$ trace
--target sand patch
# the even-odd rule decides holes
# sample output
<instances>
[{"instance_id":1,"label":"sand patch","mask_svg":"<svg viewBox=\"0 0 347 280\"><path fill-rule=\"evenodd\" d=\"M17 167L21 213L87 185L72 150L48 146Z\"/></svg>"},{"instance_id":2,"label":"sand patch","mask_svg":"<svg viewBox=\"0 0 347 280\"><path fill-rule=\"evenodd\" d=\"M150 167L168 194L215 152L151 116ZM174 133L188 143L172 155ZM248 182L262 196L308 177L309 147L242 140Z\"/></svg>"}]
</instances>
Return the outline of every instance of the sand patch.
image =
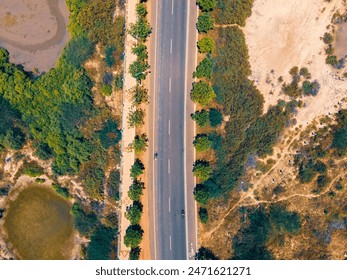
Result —
<instances>
[{"instance_id":1,"label":"sand patch","mask_svg":"<svg viewBox=\"0 0 347 280\"><path fill-rule=\"evenodd\" d=\"M347 55L347 23L339 24L336 32L335 51L335 53L339 59Z\"/></svg>"},{"instance_id":2,"label":"sand patch","mask_svg":"<svg viewBox=\"0 0 347 280\"><path fill-rule=\"evenodd\" d=\"M285 81L290 82L289 70L294 66L307 67L312 75L312 80L317 80L321 87L317 97L304 97L306 107L300 110L296 117L299 125L305 126L318 116L329 114L337 111L340 106L337 106L346 95L347 83L342 75L344 70L338 72L324 62L326 57L324 50L325 45L321 39L331 21L332 15L339 10L344 11L343 1L337 0L328 3L323 0L300 1L296 0L289 1L285 0L255 0L252 16L248 20L244 29L248 45L252 70L251 78L263 94L265 99L264 107L266 111L270 105L276 104L278 99L289 99L281 93L281 84L278 79L281 75Z\"/></svg>"},{"instance_id":3,"label":"sand patch","mask_svg":"<svg viewBox=\"0 0 347 280\"><path fill-rule=\"evenodd\" d=\"M64 0L48 0L44 1L38 0L4 0L0 2L0 46L9 50L11 61L17 64L23 64L26 70L32 71L35 67L42 71L46 71L55 66L56 61L60 54L62 49L69 39L69 35L66 29L69 14Z\"/></svg>"}]
</instances>

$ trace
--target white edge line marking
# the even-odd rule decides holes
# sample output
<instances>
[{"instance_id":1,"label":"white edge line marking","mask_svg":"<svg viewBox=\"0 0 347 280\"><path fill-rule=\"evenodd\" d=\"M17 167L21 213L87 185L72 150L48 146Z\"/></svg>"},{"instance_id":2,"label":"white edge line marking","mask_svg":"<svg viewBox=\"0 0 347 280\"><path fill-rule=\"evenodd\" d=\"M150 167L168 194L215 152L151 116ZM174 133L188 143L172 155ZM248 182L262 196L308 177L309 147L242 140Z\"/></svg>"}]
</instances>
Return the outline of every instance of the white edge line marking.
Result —
<instances>
[{"instance_id":1,"label":"white edge line marking","mask_svg":"<svg viewBox=\"0 0 347 280\"><path fill-rule=\"evenodd\" d=\"M186 31L186 45L185 66L185 88L184 109L184 145L187 149L186 144L187 138L186 131L187 127L186 123L187 113L187 100L188 92L187 94L188 78L187 68L188 66L188 47L189 31L189 27ZM188 209L187 204L187 165L186 161L187 159L186 152L186 148L184 151L184 178L185 200L185 208L186 214ZM188 220L186 217L185 221L185 225L186 245L186 254L187 254L186 258L189 259L188 228ZM189 23L190 7L190 2L192 1L186 1L188 2L187 7L187 28Z\"/></svg>"}]
</instances>

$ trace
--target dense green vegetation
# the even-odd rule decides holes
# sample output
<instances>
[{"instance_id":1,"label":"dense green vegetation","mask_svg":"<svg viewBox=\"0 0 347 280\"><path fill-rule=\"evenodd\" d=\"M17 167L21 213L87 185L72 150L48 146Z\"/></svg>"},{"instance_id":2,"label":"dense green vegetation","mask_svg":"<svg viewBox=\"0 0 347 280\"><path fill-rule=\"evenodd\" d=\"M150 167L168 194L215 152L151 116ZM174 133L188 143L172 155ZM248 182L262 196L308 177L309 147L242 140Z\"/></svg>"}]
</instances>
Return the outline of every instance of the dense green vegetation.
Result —
<instances>
[{"instance_id":1,"label":"dense green vegetation","mask_svg":"<svg viewBox=\"0 0 347 280\"><path fill-rule=\"evenodd\" d=\"M143 175L143 170L145 169L144 165L141 161L140 159L136 159L134 163L131 168L131 172L130 176L134 179L135 179L141 175L142 173Z\"/></svg>"},{"instance_id":2,"label":"dense green vegetation","mask_svg":"<svg viewBox=\"0 0 347 280\"><path fill-rule=\"evenodd\" d=\"M120 172L117 170L112 170L109 175L107 183L107 190L109 197L117 201L120 199L119 188L121 180L120 176Z\"/></svg>"},{"instance_id":3,"label":"dense green vegetation","mask_svg":"<svg viewBox=\"0 0 347 280\"><path fill-rule=\"evenodd\" d=\"M144 184L143 182L136 180L134 180L132 184L129 188L128 195L129 198L134 201L138 201L142 195L143 194Z\"/></svg>"},{"instance_id":4,"label":"dense green vegetation","mask_svg":"<svg viewBox=\"0 0 347 280\"><path fill-rule=\"evenodd\" d=\"M196 136L193 142L194 148L195 146L196 151L200 152L205 151L211 148L212 146L212 142L209 138L208 135L204 134L200 134Z\"/></svg>"},{"instance_id":5,"label":"dense green vegetation","mask_svg":"<svg viewBox=\"0 0 347 280\"><path fill-rule=\"evenodd\" d=\"M217 3L217 0L198 0L196 1L199 6L201 10L206 12L212 10L216 7Z\"/></svg>"},{"instance_id":6,"label":"dense green vegetation","mask_svg":"<svg viewBox=\"0 0 347 280\"><path fill-rule=\"evenodd\" d=\"M203 109L200 111L196 111L196 112L191 114L191 118L201 127L203 127L208 124L209 118L209 112Z\"/></svg>"},{"instance_id":7,"label":"dense green vegetation","mask_svg":"<svg viewBox=\"0 0 347 280\"><path fill-rule=\"evenodd\" d=\"M200 247L195 255L195 260L218 260L219 258L215 256L213 252L209 249L205 247Z\"/></svg>"},{"instance_id":8,"label":"dense green vegetation","mask_svg":"<svg viewBox=\"0 0 347 280\"><path fill-rule=\"evenodd\" d=\"M129 260L139 260L141 251L141 248L139 247L133 247L135 248L131 248L129 258Z\"/></svg>"},{"instance_id":9,"label":"dense green vegetation","mask_svg":"<svg viewBox=\"0 0 347 280\"><path fill-rule=\"evenodd\" d=\"M44 172L43 168L33 161L28 161L24 160L24 161L18 172L19 174L23 174L27 175L31 177L36 177L41 175L45 173Z\"/></svg>"},{"instance_id":10,"label":"dense green vegetation","mask_svg":"<svg viewBox=\"0 0 347 280\"><path fill-rule=\"evenodd\" d=\"M146 150L148 146L148 140L147 135L143 133L144 134L138 135L136 135L134 139L132 144L135 152L136 153L138 154L139 153L146 151Z\"/></svg>"},{"instance_id":11,"label":"dense green vegetation","mask_svg":"<svg viewBox=\"0 0 347 280\"><path fill-rule=\"evenodd\" d=\"M211 78L212 73L213 69L213 64L212 60L208 57L206 57L200 62L193 74L193 77L200 78L206 77L207 78Z\"/></svg>"},{"instance_id":12,"label":"dense green vegetation","mask_svg":"<svg viewBox=\"0 0 347 280\"><path fill-rule=\"evenodd\" d=\"M115 238L116 234L116 229L102 225L99 225L94 231L91 237L91 241L90 242L87 251L87 259L92 260L109 260L110 258L110 254L113 248L112 249L112 244Z\"/></svg>"},{"instance_id":13,"label":"dense green vegetation","mask_svg":"<svg viewBox=\"0 0 347 280\"><path fill-rule=\"evenodd\" d=\"M254 0L218 0L218 5L216 11L216 19L217 23L222 24L237 24L244 27L246 23L246 19L250 16L252 12L252 8Z\"/></svg>"},{"instance_id":14,"label":"dense green vegetation","mask_svg":"<svg viewBox=\"0 0 347 280\"><path fill-rule=\"evenodd\" d=\"M132 225L127 228L126 233L124 237L124 244L128 247L134 248L138 247L142 240L143 232L142 228L138 225Z\"/></svg>"},{"instance_id":15,"label":"dense green vegetation","mask_svg":"<svg viewBox=\"0 0 347 280\"><path fill-rule=\"evenodd\" d=\"M192 101L197 103L201 105L201 106L205 106L209 104L216 96L216 95L212 87L208 84L202 81L200 81L198 82L193 84L193 86L192 90L190 94Z\"/></svg>"},{"instance_id":16,"label":"dense green vegetation","mask_svg":"<svg viewBox=\"0 0 347 280\"><path fill-rule=\"evenodd\" d=\"M92 211L86 211L82 206L80 203L75 203L72 208L72 213L74 216L74 220L75 228L83 235L89 236L94 229L98 223L98 218L96 214Z\"/></svg>"},{"instance_id":17,"label":"dense green vegetation","mask_svg":"<svg viewBox=\"0 0 347 280\"><path fill-rule=\"evenodd\" d=\"M142 203L138 201L134 201L133 204L128 207L126 213L125 212L125 217L129 220L131 225L134 225L139 224L140 220L141 220L141 216L143 212L143 207Z\"/></svg>"},{"instance_id":18,"label":"dense green vegetation","mask_svg":"<svg viewBox=\"0 0 347 280\"><path fill-rule=\"evenodd\" d=\"M60 186L62 185L56 184L52 184L53 189L60 195L64 197L65 198L70 199L71 197L67 188L65 187Z\"/></svg>"},{"instance_id":19,"label":"dense green vegetation","mask_svg":"<svg viewBox=\"0 0 347 280\"><path fill-rule=\"evenodd\" d=\"M193 169L194 176L198 177L199 178L204 181L210 178L211 175L213 171L212 172L212 168L209 163L209 162L201 160L198 160L194 162Z\"/></svg>"},{"instance_id":20,"label":"dense green vegetation","mask_svg":"<svg viewBox=\"0 0 347 280\"><path fill-rule=\"evenodd\" d=\"M207 13L204 13L199 15L197 23L197 28L199 33L206 33L214 28L214 21L212 17Z\"/></svg>"},{"instance_id":21,"label":"dense green vegetation","mask_svg":"<svg viewBox=\"0 0 347 280\"><path fill-rule=\"evenodd\" d=\"M199 213L199 218L201 222L201 223L206 224L208 220L208 212L206 208L204 208L200 207L199 210L198 215Z\"/></svg>"},{"instance_id":22,"label":"dense green vegetation","mask_svg":"<svg viewBox=\"0 0 347 280\"><path fill-rule=\"evenodd\" d=\"M197 42L197 46L200 53L211 53L215 48L215 43L213 39L211 37L205 36Z\"/></svg>"}]
</instances>

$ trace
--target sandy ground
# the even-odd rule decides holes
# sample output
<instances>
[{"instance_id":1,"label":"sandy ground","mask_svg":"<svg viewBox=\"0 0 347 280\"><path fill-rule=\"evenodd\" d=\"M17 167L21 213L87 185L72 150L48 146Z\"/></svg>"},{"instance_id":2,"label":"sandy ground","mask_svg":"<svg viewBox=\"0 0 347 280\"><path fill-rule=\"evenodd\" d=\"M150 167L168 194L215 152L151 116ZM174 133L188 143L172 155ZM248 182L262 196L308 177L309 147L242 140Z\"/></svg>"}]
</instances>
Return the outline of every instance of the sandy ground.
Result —
<instances>
[{"instance_id":1,"label":"sandy ground","mask_svg":"<svg viewBox=\"0 0 347 280\"><path fill-rule=\"evenodd\" d=\"M56 61L65 45L69 39L69 34L66 29L69 13L64 0L49 0L44 1L40 0L2 0L0 3L0 46L9 50L11 61L17 64L23 64L26 70L31 71L36 67L40 71L46 71L55 66Z\"/></svg>"},{"instance_id":2,"label":"sandy ground","mask_svg":"<svg viewBox=\"0 0 347 280\"><path fill-rule=\"evenodd\" d=\"M339 59L340 58L343 57L347 55L347 23L339 24L336 32L336 38L334 46L335 50L335 53Z\"/></svg>"},{"instance_id":3,"label":"sandy ground","mask_svg":"<svg viewBox=\"0 0 347 280\"><path fill-rule=\"evenodd\" d=\"M248 20L244 30L248 44L252 71L252 78L265 97L265 111L271 105L275 105L280 98L288 100L284 95L280 94L281 84L277 80L282 75L285 81L290 82L289 70L294 66L307 67L312 75L312 80L317 80L321 87L317 97L304 97L306 107L300 110L296 118L299 125L305 126L318 116L335 112L338 108L337 104L346 96L347 81L341 77L345 70L337 72L325 63L324 42L320 39L327 30L327 26L331 23L332 14L338 10L344 10L342 0L332 0L329 4L323 0L312 0L308 1L294 0L290 1L284 0L255 0L252 16ZM269 94L272 90L273 94Z\"/></svg>"}]
</instances>

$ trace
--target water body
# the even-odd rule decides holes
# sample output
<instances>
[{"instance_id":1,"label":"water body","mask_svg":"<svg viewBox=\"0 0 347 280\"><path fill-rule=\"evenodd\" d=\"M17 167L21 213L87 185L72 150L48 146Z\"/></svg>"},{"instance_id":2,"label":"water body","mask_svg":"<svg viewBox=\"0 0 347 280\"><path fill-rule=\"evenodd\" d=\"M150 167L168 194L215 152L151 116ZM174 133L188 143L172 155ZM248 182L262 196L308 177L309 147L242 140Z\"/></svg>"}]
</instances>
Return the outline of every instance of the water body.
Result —
<instances>
[{"instance_id":1,"label":"water body","mask_svg":"<svg viewBox=\"0 0 347 280\"><path fill-rule=\"evenodd\" d=\"M73 247L73 218L70 213L71 205L67 200L61 197L48 187L36 186L29 186L20 192L15 200L10 201L8 209L5 212L5 219L4 228L7 235L7 239L18 259L45 260L54 260L67 259L71 258L71 251Z\"/></svg>"},{"instance_id":2,"label":"water body","mask_svg":"<svg viewBox=\"0 0 347 280\"><path fill-rule=\"evenodd\" d=\"M339 59L347 55L347 23L341 23L343 24L339 24L336 33L335 49L335 53Z\"/></svg>"}]
</instances>

